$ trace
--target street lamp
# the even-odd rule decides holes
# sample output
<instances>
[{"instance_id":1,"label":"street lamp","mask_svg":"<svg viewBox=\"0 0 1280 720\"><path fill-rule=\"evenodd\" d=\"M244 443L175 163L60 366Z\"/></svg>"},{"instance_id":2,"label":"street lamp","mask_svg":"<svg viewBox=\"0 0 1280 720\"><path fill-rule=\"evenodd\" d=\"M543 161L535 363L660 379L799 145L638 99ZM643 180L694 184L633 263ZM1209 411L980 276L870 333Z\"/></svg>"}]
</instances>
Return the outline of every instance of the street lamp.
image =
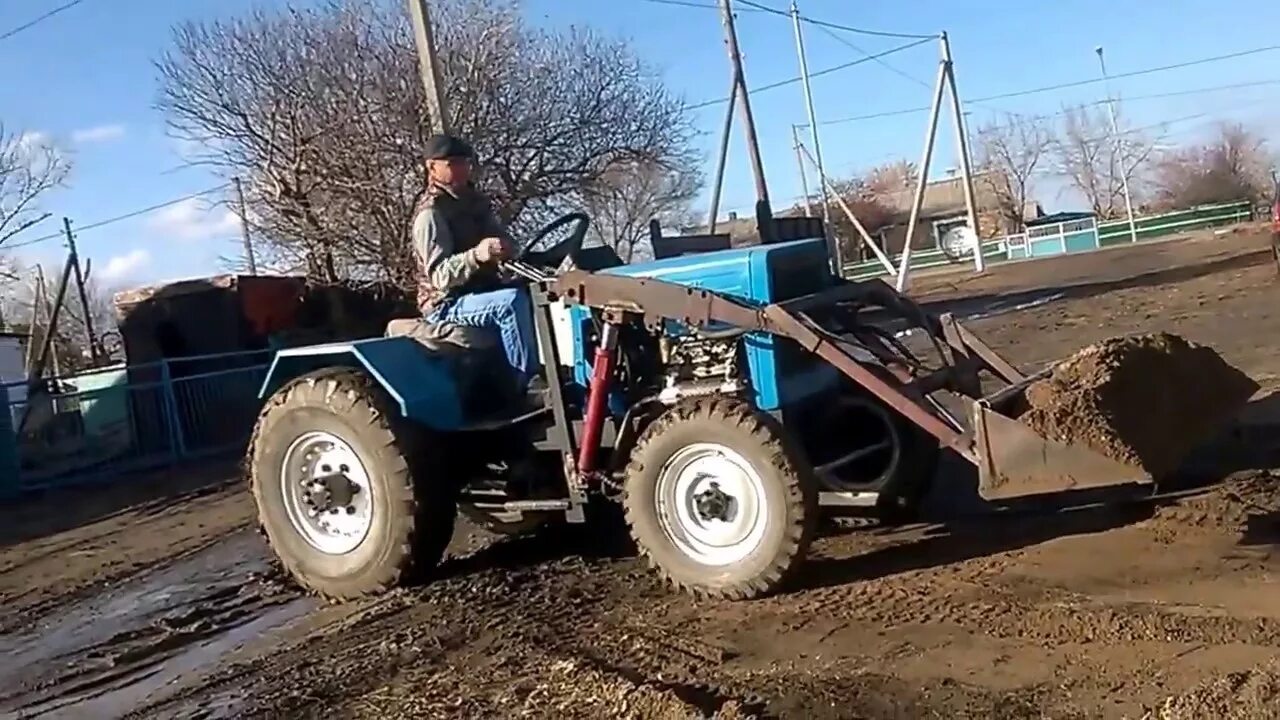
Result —
<instances>
[{"instance_id":1,"label":"street lamp","mask_svg":"<svg viewBox=\"0 0 1280 720\"><path fill-rule=\"evenodd\" d=\"M1095 51L1098 56L1107 97L1107 102L1113 134L1116 146L1115 151L1120 165L1122 188L1124 196L1130 234L1132 242L1137 242L1137 237L1128 178L1128 169L1125 164L1122 141L1120 135L1109 79L1105 63L1103 46L1095 46Z\"/></svg>"}]
</instances>

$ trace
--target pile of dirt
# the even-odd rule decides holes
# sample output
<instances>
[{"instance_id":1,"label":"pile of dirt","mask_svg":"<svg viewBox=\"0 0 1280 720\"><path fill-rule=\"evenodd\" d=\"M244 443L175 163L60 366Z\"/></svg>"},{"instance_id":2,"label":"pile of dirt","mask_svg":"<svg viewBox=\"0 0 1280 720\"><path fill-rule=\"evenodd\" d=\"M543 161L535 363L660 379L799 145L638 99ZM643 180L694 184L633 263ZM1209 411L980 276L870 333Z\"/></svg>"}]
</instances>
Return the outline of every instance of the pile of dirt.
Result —
<instances>
[{"instance_id":1,"label":"pile of dirt","mask_svg":"<svg viewBox=\"0 0 1280 720\"><path fill-rule=\"evenodd\" d=\"M1156 477L1175 471L1189 452L1210 438L1259 387L1246 375L1226 362L1213 350L1168 333L1151 333L1112 338L1086 348L1056 366L1049 376L1030 385L1026 392L1027 409L1018 417L1046 438L1070 444L1082 444L1110 458L1141 467Z\"/></svg>"},{"instance_id":2,"label":"pile of dirt","mask_svg":"<svg viewBox=\"0 0 1280 720\"><path fill-rule=\"evenodd\" d=\"M1280 701L1280 674L1274 661L1263 666L1242 672L1231 673L1202 683L1184 694L1170 698L1145 716L1154 720L1199 720L1203 718L1216 718L1222 720L1250 720L1276 717L1276 704Z\"/></svg>"},{"instance_id":3,"label":"pile of dirt","mask_svg":"<svg viewBox=\"0 0 1280 720\"><path fill-rule=\"evenodd\" d=\"M703 708L681 697L673 690L633 680L612 672L606 672L576 659L565 659L551 663L549 676L524 697L522 715L542 714L553 717L632 718L639 720L688 720L694 718L711 718L715 720L737 720L748 717L736 702L730 701L715 708Z\"/></svg>"}]
</instances>

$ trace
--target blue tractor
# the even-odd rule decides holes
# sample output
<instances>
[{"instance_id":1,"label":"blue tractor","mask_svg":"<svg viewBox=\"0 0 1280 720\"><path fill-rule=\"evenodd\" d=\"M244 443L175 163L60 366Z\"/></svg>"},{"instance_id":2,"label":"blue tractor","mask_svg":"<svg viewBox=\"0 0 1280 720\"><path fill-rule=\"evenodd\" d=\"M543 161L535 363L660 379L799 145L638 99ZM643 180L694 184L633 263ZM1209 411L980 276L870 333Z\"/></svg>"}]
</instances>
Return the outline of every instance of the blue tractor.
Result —
<instances>
[{"instance_id":1,"label":"blue tractor","mask_svg":"<svg viewBox=\"0 0 1280 720\"><path fill-rule=\"evenodd\" d=\"M554 222L509 265L531 292L544 378L531 404L496 391L506 373L500 351L416 340L413 333L280 351L261 390L266 399L250 443L248 466L261 524L282 565L304 586L334 599L348 599L382 592L435 567L442 559L459 513L501 532L525 532L550 519L581 523L594 503L619 503L638 550L672 585L702 596L743 599L773 592L793 577L814 534L821 506L865 506L891 522L910 517L930 487L941 452L952 452L976 465L984 496L1008 497L1023 481L1039 490L1151 481L1142 471L1082 449L1042 438L1015 420L1019 392L1033 379L1005 362L949 316L934 317L881 281L849 282L832 273L826 241L817 237L624 264L608 248L584 248L589 218L575 213ZM936 359L926 363L901 339L911 327ZM1004 388L984 397L979 372L997 377ZM534 250L559 231L566 236L545 250Z\"/></svg>"}]
</instances>

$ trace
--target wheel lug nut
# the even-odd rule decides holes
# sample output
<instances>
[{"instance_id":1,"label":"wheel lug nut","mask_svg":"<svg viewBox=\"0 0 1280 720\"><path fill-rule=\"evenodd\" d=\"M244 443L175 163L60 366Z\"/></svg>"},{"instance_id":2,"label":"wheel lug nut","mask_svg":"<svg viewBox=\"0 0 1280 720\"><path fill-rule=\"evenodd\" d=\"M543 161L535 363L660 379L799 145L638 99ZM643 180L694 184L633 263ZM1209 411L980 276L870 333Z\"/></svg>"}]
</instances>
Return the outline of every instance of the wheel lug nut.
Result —
<instances>
[{"instance_id":1,"label":"wheel lug nut","mask_svg":"<svg viewBox=\"0 0 1280 720\"><path fill-rule=\"evenodd\" d=\"M350 505L346 507L346 511L348 515L354 515L356 512L356 508Z\"/></svg>"}]
</instances>

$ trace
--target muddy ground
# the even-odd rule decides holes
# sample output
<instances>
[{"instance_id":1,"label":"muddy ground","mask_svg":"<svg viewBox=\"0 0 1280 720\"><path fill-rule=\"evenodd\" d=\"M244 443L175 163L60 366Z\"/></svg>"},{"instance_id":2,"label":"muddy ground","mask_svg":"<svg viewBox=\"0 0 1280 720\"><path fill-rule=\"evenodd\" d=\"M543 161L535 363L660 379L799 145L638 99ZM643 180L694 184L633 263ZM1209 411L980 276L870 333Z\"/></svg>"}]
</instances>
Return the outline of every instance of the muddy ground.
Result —
<instances>
[{"instance_id":1,"label":"muddy ground","mask_svg":"<svg viewBox=\"0 0 1280 720\"><path fill-rule=\"evenodd\" d=\"M971 496L972 479L949 468L930 504L930 522L891 530L856 521L828 529L794 591L751 603L697 601L669 593L617 543L587 542L570 532L500 543L462 527L439 581L345 607L321 605L275 575L253 524L249 496L226 468L169 472L145 482L39 498L0 510L0 714L5 717L164 718L712 717L897 718L1268 718L1280 702L1280 556L1280 457L1266 433L1204 452L1199 463L1151 500L992 515ZM1280 286L1261 233L1203 237L994 268L987 276L921 275L915 293L950 308L1010 358L1028 369L1119 332L1166 330L1212 346L1271 390L1280 384Z\"/></svg>"}]
</instances>

